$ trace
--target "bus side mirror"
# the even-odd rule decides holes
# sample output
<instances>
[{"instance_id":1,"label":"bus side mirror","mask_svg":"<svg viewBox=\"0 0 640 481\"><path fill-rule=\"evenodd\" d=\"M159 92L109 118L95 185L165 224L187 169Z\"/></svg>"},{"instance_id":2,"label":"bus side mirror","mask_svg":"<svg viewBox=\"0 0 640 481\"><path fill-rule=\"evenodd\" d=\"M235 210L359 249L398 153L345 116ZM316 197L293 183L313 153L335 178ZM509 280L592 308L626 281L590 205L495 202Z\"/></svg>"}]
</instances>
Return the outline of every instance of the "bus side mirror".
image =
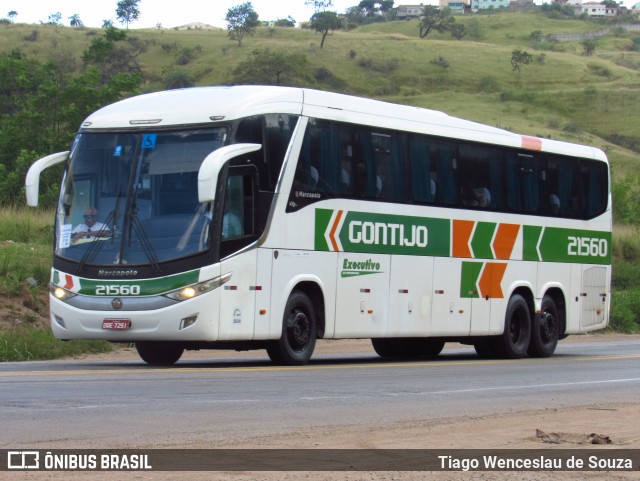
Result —
<instances>
[{"instance_id":1,"label":"bus side mirror","mask_svg":"<svg viewBox=\"0 0 640 481\"><path fill-rule=\"evenodd\" d=\"M55 153L37 160L28 170L25 181L25 186L27 201L27 205L33 207L37 207L39 194L39 180L41 172L54 165L64 162L68 157L70 151L65 151L63 152Z\"/></svg>"},{"instance_id":2,"label":"bus side mirror","mask_svg":"<svg viewBox=\"0 0 640 481\"><path fill-rule=\"evenodd\" d=\"M215 198L215 193L219 174L221 170L228 161L238 156L259 150L263 146L260 144L254 144L245 143L226 146L218 149L209 154L204 160L198 172L198 197L200 203L212 202Z\"/></svg>"}]
</instances>

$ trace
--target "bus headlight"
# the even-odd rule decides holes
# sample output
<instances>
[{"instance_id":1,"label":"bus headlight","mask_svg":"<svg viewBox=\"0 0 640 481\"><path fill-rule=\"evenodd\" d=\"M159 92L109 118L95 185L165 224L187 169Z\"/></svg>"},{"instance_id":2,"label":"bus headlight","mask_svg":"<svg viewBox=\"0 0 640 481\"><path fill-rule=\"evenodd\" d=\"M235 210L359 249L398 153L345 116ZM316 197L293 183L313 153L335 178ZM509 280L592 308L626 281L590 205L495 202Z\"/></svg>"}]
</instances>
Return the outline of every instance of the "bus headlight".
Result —
<instances>
[{"instance_id":1,"label":"bus headlight","mask_svg":"<svg viewBox=\"0 0 640 481\"><path fill-rule=\"evenodd\" d=\"M188 300L215 289L228 282L232 275L230 271L229 273L223 275L212 279L188 286L166 293L164 296L174 300L181 301Z\"/></svg>"},{"instance_id":2,"label":"bus headlight","mask_svg":"<svg viewBox=\"0 0 640 481\"><path fill-rule=\"evenodd\" d=\"M58 300L64 301L76 296L77 294L75 293L50 283L49 288L50 293Z\"/></svg>"}]
</instances>

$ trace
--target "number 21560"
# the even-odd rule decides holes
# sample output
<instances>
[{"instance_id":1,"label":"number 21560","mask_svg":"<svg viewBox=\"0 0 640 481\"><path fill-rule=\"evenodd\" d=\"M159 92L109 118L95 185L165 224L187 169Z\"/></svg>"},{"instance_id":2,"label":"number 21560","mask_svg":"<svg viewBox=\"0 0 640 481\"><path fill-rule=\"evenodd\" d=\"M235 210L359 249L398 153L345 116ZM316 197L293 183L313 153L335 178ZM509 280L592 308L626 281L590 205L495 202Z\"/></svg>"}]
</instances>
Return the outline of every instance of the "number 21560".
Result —
<instances>
[{"instance_id":1,"label":"number 21560","mask_svg":"<svg viewBox=\"0 0 640 481\"><path fill-rule=\"evenodd\" d=\"M569 236L568 255L573 256L577 256L606 257L608 253L608 243L607 239Z\"/></svg>"},{"instance_id":2,"label":"number 21560","mask_svg":"<svg viewBox=\"0 0 640 481\"><path fill-rule=\"evenodd\" d=\"M95 290L95 294L99 296L101 295L116 296L139 295L141 290L139 285L97 285Z\"/></svg>"}]
</instances>

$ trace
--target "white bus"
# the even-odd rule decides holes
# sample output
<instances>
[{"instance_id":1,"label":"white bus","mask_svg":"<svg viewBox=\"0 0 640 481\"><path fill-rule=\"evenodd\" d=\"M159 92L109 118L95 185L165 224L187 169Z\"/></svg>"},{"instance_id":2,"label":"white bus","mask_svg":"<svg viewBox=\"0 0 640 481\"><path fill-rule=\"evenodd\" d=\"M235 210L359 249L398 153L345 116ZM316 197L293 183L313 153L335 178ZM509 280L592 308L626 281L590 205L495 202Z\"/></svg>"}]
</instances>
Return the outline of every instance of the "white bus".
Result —
<instances>
[{"instance_id":1,"label":"white bus","mask_svg":"<svg viewBox=\"0 0 640 481\"><path fill-rule=\"evenodd\" d=\"M606 154L595 148L521 135L424 109L308 89L256 86L194 88L141 95L104 107L85 119L69 152L54 154L33 163L26 180L28 205L37 205L40 171L61 161L66 163L55 221L55 252L51 276L50 317L54 335L61 339L96 339L135 344L142 359L151 364L173 364L185 350L265 348L274 362L296 366L308 362L318 339L367 338L380 356L394 358L438 355L446 341L472 344L481 357L550 357L560 338L607 327L610 298L611 206L609 171Z\"/></svg>"}]
</instances>

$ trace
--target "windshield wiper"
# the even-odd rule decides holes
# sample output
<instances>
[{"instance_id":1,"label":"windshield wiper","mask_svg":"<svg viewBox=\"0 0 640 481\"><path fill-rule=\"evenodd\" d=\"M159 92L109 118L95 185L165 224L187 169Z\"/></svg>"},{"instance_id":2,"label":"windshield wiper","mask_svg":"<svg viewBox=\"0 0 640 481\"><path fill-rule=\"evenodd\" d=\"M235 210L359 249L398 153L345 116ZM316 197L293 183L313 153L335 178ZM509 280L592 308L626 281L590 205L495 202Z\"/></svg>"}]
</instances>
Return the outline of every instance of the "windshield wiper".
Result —
<instances>
[{"instance_id":1,"label":"windshield wiper","mask_svg":"<svg viewBox=\"0 0 640 481\"><path fill-rule=\"evenodd\" d=\"M142 227L135 211L135 203L131 212L127 213L127 217L129 230L129 244L132 240L131 231L133 229L153 269L155 273L160 273L161 271L159 264L158 258L152 245L151 244L147 235Z\"/></svg>"}]
</instances>

